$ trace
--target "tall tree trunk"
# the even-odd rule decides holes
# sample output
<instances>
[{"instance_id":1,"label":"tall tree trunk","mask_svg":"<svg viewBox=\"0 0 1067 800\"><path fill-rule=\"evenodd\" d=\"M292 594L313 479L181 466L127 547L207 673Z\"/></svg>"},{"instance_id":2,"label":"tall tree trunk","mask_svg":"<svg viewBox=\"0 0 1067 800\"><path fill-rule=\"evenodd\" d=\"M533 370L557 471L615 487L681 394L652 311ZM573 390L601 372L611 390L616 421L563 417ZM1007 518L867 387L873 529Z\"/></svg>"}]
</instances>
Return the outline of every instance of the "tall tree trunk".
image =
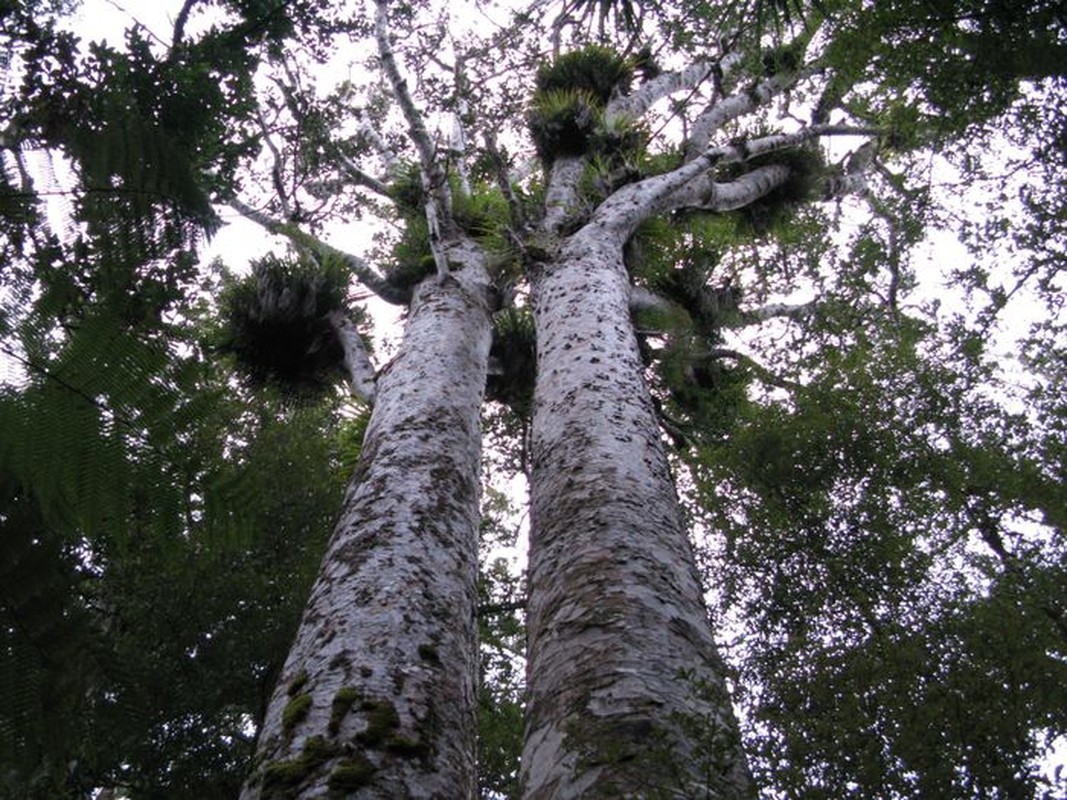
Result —
<instances>
[{"instance_id":1,"label":"tall tree trunk","mask_svg":"<svg viewBox=\"0 0 1067 800\"><path fill-rule=\"evenodd\" d=\"M532 501L528 619L528 712L522 767L525 798L636 797L736 798L750 795L750 784L722 667L711 634L693 554L682 520L630 319L628 280L616 238L590 225L566 241L558 258L538 266L531 278L539 357L532 438Z\"/></svg>"},{"instance_id":2,"label":"tall tree trunk","mask_svg":"<svg viewBox=\"0 0 1067 800\"><path fill-rule=\"evenodd\" d=\"M480 264L470 264L460 271L426 279L416 290L399 355L383 372L361 456L296 637L267 711L257 750L257 766L241 798L353 796L383 798L470 798L475 792L475 680L477 660L474 621L477 566L480 440L479 417L491 336L485 274ZM472 249L456 258L476 257Z\"/></svg>"}]
</instances>

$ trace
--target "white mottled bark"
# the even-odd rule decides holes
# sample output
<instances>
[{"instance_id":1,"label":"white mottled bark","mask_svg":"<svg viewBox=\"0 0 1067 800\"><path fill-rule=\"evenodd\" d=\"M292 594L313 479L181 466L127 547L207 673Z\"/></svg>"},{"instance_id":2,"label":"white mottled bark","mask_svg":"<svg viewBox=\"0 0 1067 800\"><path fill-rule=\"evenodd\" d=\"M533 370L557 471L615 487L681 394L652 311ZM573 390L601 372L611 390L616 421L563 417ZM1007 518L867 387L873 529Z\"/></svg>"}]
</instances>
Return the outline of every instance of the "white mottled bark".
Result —
<instances>
[{"instance_id":1,"label":"white mottled bark","mask_svg":"<svg viewBox=\"0 0 1067 800\"><path fill-rule=\"evenodd\" d=\"M377 396L359 463L293 645L268 708L257 748L257 767L242 795L243 800L278 797L438 798L452 800L472 797L475 790L475 725L474 680L477 662L474 620L477 562L480 437L479 418L491 334L485 273L474 247L452 247L450 255L465 266L445 276L428 278L416 289L400 353L378 380Z\"/></svg>"},{"instance_id":2,"label":"white mottled bark","mask_svg":"<svg viewBox=\"0 0 1067 800\"><path fill-rule=\"evenodd\" d=\"M349 385L351 393L369 405L373 405L376 392L376 374L360 335L354 324L343 312L336 311L329 314L329 320L342 344L344 366L349 378Z\"/></svg>"},{"instance_id":3,"label":"white mottled bark","mask_svg":"<svg viewBox=\"0 0 1067 800\"><path fill-rule=\"evenodd\" d=\"M539 266L532 276L532 300L538 331L538 369L532 445L527 735L522 764L525 798L746 797L749 781L722 669L711 634L691 546L685 531L630 320L631 294L617 235L596 220L566 241L557 260Z\"/></svg>"}]
</instances>

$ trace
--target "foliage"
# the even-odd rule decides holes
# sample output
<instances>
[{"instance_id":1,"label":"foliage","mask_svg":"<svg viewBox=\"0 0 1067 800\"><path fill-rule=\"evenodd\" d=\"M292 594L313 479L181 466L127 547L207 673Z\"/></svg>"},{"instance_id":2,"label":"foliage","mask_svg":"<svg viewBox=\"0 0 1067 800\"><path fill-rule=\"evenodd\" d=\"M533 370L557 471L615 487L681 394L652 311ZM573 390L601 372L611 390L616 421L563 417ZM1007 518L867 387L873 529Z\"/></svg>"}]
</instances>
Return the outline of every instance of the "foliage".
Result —
<instances>
[{"instance_id":1,"label":"foliage","mask_svg":"<svg viewBox=\"0 0 1067 800\"><path fill-rule=\"evenodd\" d=\"M478 750L480 798L519 798L518 763L522 748L525 631L523 605L524 587L505 557L497 555L503 548L514 549L515 533L509 528L508 519L515 516L515 510L506 494L489 488L483 501L482 527L481 578L479 584L479 642L481 661L478 688Z\"/></svg>"},{"instance_id":2,"label":"foliage","mask_svg":"<svg viewBox=\"0 0 1067 800\"><path fill-rule=\"evenodd\" d=\"M487 381L486 397L504 404L521 417L528 418L532 410L533 392L533 382L536 371L536 342L532 316L527 309L505 308L494 317L494 335L490 353L494 368Z\"/></svg>"},{"instance_id":3,"label":"foliage","mask_svg":"<svg viewBox=\"0 0 1067 800\"><path fill-rule=\"evenodd\" d=\"M588 152L592 144L598 144L597 151L608 152L618 151L618 141L627 139L626 123L621 131L605 131L601 118L603 109L611 98L627 92L633 76L633 65L607 47L590 46L583 49L564 54L554 61L544 64L538 69L535 81L536 88L527 117L527 125L539 157L547 165L558 157L579 155Z\"/></svg>"},{"instance_id":4,"label":"foliage","mask_svg":"<svg viewBox=\"0 0 1067 800\"><path fill-rule=\"evenodd\" d=\"M160 397L145 391L147 376L135 371L108 369L39 372L38 385L3 396L7 480L3 511L5 570L11 570L3 595L4 674L21 676L23 690L6 697L0 733L12 746L4 748L4 773L24 797L53 797L80 787L115 785L149 787L160 796L231 797L250 753L248 732L255 725L289 639L332 520L331 510L343 482L334 477L335 447L322 435L323 413L282 414L265 407L254 416L206 366L167 355L164 368L176 382ZM129 355L125 338L97 341L102 356Z\"/></svg>"},{"instance_id":5,"label":"foliage","mask_svg":"<svg viewBox=\"0 0 1067 800\"><path fill-rule=\"evenodd\" d=\"M963 3L929 3L909 0L868 10L859 4L841 4L833 13L834 36L825 56L831 66L831 78L816 107L815 118L823 118L848 94L847 110L861 119L888 123L905 141L942 145L958 134L1003 114L1020 95L1023 81L1063 75L1063 45L1060 35L1066 23L1058 4L1042 0L1011 5L993 0L975 0Z\"/></svg>"},{"instance_id":6,"label":"foliage","mask_svg":"<svg viewBox=\"0 0 1067 800\"><path fill-rule=\"evenodd\" d=\"M809 146L784 150L748 159L740 169L727 170L724 178L734 178L763 166L773 164L787 166L790 174L788 179L755 201L737 210L735 216L739 234L742 238L765 235L773 229L786 223L800 206L822 198L819 194L825 183L828 168L820 148Z\"/></svg>"},{"instance_id":7,"label":"foliage","mask_svg":"<svg viewBox=\"0 0 1067 800\"><path fill-rule=\"evenodd\" d=\"M430 245L425 206L427 194L418 168L412 164L398 171L389 189L396 213L403 225L401 233L385 260L384 270L387 280L396 287L410 290L425 277L435 272L436 267ZM451 212L452 222L464 233L483 245L497 261L494 265L495 277L506 279L515 271L511 244L505 233L510 214L508 204L497 187L479 181L468 189L464 187L455 175L449 175L448 180L452 203Z\"/></svg>"},{"instance_id":8,"label":"foliage","mask_svg":"<svg viewBox=\"0 0 1067 800\"><path fill-rule=\"evenodd\" d=\"M219 289L197 269L194 246L217 225L209 196L229 186L237 160L250 153L244 114L252 108L248 82L265 29L220 26L160 58L142 32L131 31L122 50L99 45L85 49L21 3L5 19L5 41L21 60L21 85L5 83L0 240L6 260L0 290L0 347L17 380L0 389L0 521L5 579L0 604L0 669L6 686L0 720L0 796L26 798L82 797L104 786L160 797L233 797L251 755L251 741L331 524L338 493L336 445L322 432L332 411L287 411L265 396L254 413L232 375L202 358L199 342L205 308L199 299ZM66 197L73 216L55 233L37 192ZM42 147L74 174L29 169Z\"/></svg>"},{"instance_id":9,"label":"foliage","mask_svg":"<svg viewBox=\"0 0 1067 800\"><path fill-rule=\"evenodd\" d=\"M269 255L253 263L251 275L229 282L220 299L224 321L214 339L214 346L219 352L232 355L252 386L273 385L295 400L319 397L337 385L343 373L343 347L329 315L344 312L348 277L340 268L328 264L324 268L315 263L289 260Z\"/></svg>"},{"instance_id":10,"label":"foliage","mask_svg":"<svg viewBox=\"0 0 1067 800\"><path fill-rule=\"evenodd\" d=\"M552 62L544 64L538 69L534 80L535 94L569 91L588 93L594 105L603 108L615 94L627 94L632 78L632 66L610 48L598 46L590 46L583 49L562 54Z\"/></svg>"},{"instance_id":11,"label":"foliage","mask_svg":"<svg viewBox=\"0 0 1067 800\"><path fill-rule=\"evenodd\" d=\"M708 509L722 508L709 523L725 534L724 551L717 562L728 604L739 609L749 654L742 662L740 685L765 735L752 746L764 779L790 796L983 796L1028 793L1036 778L1031 766L1042 754L1033 727L1062 730L1063 647L1062 536L1029 532L1021 520L1038 511L1047 521L1059 517L1058 500L1048 507L1039 468L1027 456L1006 453L1003 438L1017 422L969 399L967 379L919 355L932 331L885 320L834 357L821 352L806 365L812 378L790 401L748 405L723 446L703 449L699 471ZM823 325L853 327L843 309L841 319L825 318Z\"/></svg>"}]
</instances>

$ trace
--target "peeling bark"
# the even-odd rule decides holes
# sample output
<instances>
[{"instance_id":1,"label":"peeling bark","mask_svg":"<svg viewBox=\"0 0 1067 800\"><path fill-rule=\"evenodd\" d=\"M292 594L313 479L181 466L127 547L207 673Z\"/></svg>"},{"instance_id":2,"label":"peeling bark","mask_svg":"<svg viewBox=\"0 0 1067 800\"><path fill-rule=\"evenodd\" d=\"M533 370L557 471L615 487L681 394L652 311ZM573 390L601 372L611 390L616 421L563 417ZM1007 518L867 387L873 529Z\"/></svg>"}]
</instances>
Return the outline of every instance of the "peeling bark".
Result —
<instances>
[{"instance_id":1,"label":"peeling bark","mask_svg":"<svg viewBox=\"0 0 1067 800\"><path fill-rule=\"evenodd\" d=\"M558 259L541 265L532 276L532 299L538 333L538 372L532 436L531 513L528 620L528 701L526 742L522 762L524 798L745 797L751 790L722 668L710 630L692 549L685 531L629 316L631 294L619 242L606 224L593 224L566 240Z\"/></svg>"},{"instance_id":2,"label":"peeling bark","mask_svg":"<svg viewBox=\"0 0 1067 800\"><path fill-rule=\"evenodd\" d=\"M477 565L480 435L479 418L491 334L486 275L474 247L454 247L452 257L466 266L443 277L429 277L416 289L400 353L378 380L377 396L359 462L294 642L267 710L257 749L257 768L242 794L242 799L334 797L459 799L473 797L475 789L475 720L474 677L478 673L474 618Z\"/></svg>"}]
</instances>

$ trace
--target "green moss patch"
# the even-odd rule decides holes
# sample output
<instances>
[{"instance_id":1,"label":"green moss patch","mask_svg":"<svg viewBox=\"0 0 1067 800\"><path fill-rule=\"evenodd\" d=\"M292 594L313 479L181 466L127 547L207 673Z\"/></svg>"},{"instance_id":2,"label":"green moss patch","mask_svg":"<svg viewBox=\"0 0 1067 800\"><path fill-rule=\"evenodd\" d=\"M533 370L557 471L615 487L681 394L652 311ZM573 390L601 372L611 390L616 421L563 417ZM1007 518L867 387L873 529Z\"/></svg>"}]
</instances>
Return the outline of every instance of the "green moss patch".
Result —
<instances>
[{"instance_id":1,"label":"green moss patch","mask_svg":"<svg viewBox=\"0 0 1067 800\"><path fill-rule=\"evenodd\" d=\"M361 705L361 710L366 711L368 724L367 728L355 737L357 741L368 747L382 747L399 726L400 722L399 715L394 704L386 699L364 701Z\"/></svg>"},{"instance_id":2,"label":"green moss patch","mask_svg":"<svg viewBox=\"0 0 1067 800\"><path fill-rule=\"evenodd\" d=\"M287 694L292 697L300 693L307 683L309 677L306 669L302 669L297 674L290 682L287 688Z\"/></svg>"},{"instance_id":3,"label":"green moss patch","mask_svg":"<svg viewBox=\"0 0 1067 800\"><path fill-rule=\"evenodd\" d=\"M332 797L367 786L372 780L377 769L365 756L358 755L341 760L329 775L327 784Z\"/></svg>"},{"instance_id":4,"label":"green moss patch","mask_svg":"<svg viewBox=\"0 0 1067 800\"><path fill-rule=\"evenodd\" d=\"M343 687L338 690L333 699L331 705L331 714L328 726L328 730L331 735L336 735L339 731L341 722L354 703L361 699L361 693L356 689L352 687Z\"/></svg>"},{"instance_id":5,"label":"green moss patch","mask_svg":"<svg viewBox=\"0 0 1067 800\"><path fill-rule=\"evenodd\" d=\"M322 736L309 738L305 743L300 756L294 759L274 762L266 766L263 771L263 789L265 797L274 797L284 790L298 786L309 778L317 768L337 753L337 748L329 744Z\"/></svg>"},{"instance_id":6,"label":"green moss patch","mask_svg":"<svg viewBox=\"0 0 1067 800\"><path fill-rule=\"evenodd\" d=\"M312 703L312 699L310 694L304 693L293 696L286 705L282 713L282 725L283 731L290 732L293 728L307 717L310 711Z\"/></svg>"}]
</instances>

